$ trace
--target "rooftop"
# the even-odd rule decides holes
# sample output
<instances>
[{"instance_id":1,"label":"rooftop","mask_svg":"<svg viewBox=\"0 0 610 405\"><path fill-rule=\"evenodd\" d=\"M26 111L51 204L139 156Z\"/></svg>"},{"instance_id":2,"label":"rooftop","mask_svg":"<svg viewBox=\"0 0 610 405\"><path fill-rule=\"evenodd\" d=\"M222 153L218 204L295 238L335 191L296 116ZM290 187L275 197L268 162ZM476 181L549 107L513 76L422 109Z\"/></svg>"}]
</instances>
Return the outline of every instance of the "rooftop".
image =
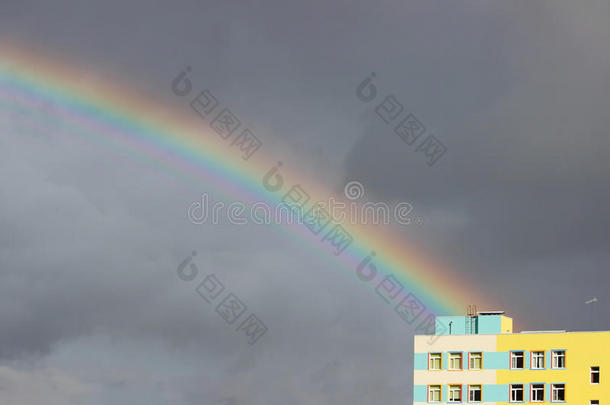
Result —
<instances>
[{"instance_id":1,"label":"rooftop","mask_svg":"<svg viewBox=\"0 0 610 405\"><path fill-rule=\"evenodd\" d=\"M487 315L504 315L505 313L505 311L478 311L477 314L478 315L482 316Z\"/></svg>"},{"instance_id":2,"label":"rooftop","mask_svg":"<svg viewBox=\"0 0 610 405\"><path fill-rule=\"evenodd\" d=\"M478 311L469 306L468 311L465 315L457 315L437 316L435 322L434 335L487 335L510 334L551 334L574 333L573 331L561 330L527 330L519 332L513 330L513 322L512 318L506 315L505 311L496 310L492 311ZM597 330L599 331L578 331L577 333L597 333L606 331Z\"/></svg>"}]
</instances>

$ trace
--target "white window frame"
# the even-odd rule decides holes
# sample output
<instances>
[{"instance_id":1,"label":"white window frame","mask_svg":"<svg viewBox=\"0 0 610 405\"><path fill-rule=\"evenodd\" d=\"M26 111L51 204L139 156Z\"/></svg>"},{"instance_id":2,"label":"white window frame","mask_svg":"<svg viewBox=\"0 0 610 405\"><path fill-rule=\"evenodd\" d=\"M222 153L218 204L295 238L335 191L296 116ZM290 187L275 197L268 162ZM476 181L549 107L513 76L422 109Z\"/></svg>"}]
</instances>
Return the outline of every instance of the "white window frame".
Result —
<instances>
[{"instance_id":1,"label":"white window frame","mask_svg":"<svg viewBox=\"0 0 610 405\"><path fill-rule=\"evenodd\" d=\"M545 390L545 385L542 383L531 383L530 386L530 402L536 402L536 403L540 402L544 402ZM538 399L534 400L534 389L537 392L541 392L542 393L542 399ZM539 388L534 388L534 386L539 386L541 385L542 386L541 391L538 391L541 389L538 387Z\"/></svg>"},{"instance_id":2,"label":"white window frame","mask_svg":"<svg viewBox=\"0 0 610 405\"><path fill-rule=\"evenodd\" d=\"M433 371L438 371L442 370L442 353L436 352L432 353L429 353L428 358L428 370ZM434 360L438 360L439 366L438 368L434 368L432 367L433 361ZM433 360L433 356L435 356L435 357Z\"/></svg>"},{"instance_id":3,"label":"white window frame","mask_svg":"<svg viewBox=\"0 0 610 405\"><path fill-rule=\"evenodd\" d=\"M565 402L566 394L565 384L563 383L559 383L561 384L551 384L551 402ZM555 398L558 394L562 389L564 398L562 399Z\"/></svg>"},{"instance_id":4,"label":"white window frame","mask_svg":"<svg viewBox=\"0 0 610 405\"><path fill-rule=\"evenodd\" d=\"M552 355L551 368L556 369L565 369L566 367L566 351L564 350L554 350L553 352L552 350ZM560 357L563 361L563 366L559 367L558 365Z\"/></svg>"},{"instance_id":5,"label":"white window frame","mask_svg":"<svg viewBox=\"0 0 610 405\"><path fill-rule=\"evenodd\" d=\"M483 368L483 353L481 352L470 352L468 358L468 369L471 370L482 370ZM472 360L477 358L477 356L480 361L480 366L477 368L473 368L472 365Z\"/></svg>"},{"instance_id":6,"label":"white window frame","mask_svg":"<svg viewBox=\"0 0 610 405\"><path fill-rule=\"evenodd\" d=\"M590 405L599 405L599 400L590 400Z\"/></svg>"},{"instance_id":7,"label":"white window frame","mask_svg":"<svg viewBox=\"0 0 610 405\"><path fill-rule=\"evenodd\" d=\"M473 403L477 403L482 402L482 384L471 384L473 385L468 385L468 402ZM478 391L480 394L480 400L476 400L472 399L473 394Z\"/></svg>"},{"instance_id":8,"label":"white window frame","mask_svg":"<svg viewBox=\"0 0 610 405\"><path fill-rule=\"evenodd\" d=\"M510 384L509 389L509 402L515 403L519 403L524 402L525 396L525 389L524 384ZM513 393L516 393L519 388L520 390L522 399L520 400L513 399Z\"/></svg>"},{"instance_id":9,"label":"white window frame","mask_svg":"<svg viewBox=\"0 0 610 405\"><path fill-rule=\"evenodd\" d=\"M510 369L521 370L519 369L524 369L524 359L525 353L522 351L516 351L514 352L510 352ZM516 366L516 360L517 358L521 358L522 362L522 367L518 367L514 366L513 362L514 362ZM519 355L516 354L519 353Z\"/></svg>"},{"instance_id":10,"label":"white window frame","mask_svg":"<svg viewBox=\"0 0 610 405\"><path fill-rule=\"evenodd\" d=\"M463 353L461 352L450 352L448 355L448 362L449 362L448 366L448 370L453 371L459 371L463 370ZM454 368L453 365L454 361L458 358L453 356L459 356L460 367L458 368Z\"/></svg>"},{"instance_id":11,"label":"white window frame","mask_svg":"<svg viewBox=\"0 0 610 405\"><path fill-rule=\"evenodd\" d=\"M428 385L428 402L431 403L438 403L442 402L442 386L438 384L434 384L432 385ZM433 392L438 393L438 400L433 400L432 398L432 394Z\"/></svg>"},{"instance_id":12,"label":"white window frame","mask_svg":"<svg viewBox=\"0 0 610 405\"><path fill-rule=\"evenodd\" d=\"M462 402L462 385L454 384L450 384L448 387L448 395L447 402L450 403L457 403ZM452 398L452 394L457 392L458 394L459 392L459 397L458 399L454 399Z\"/></svg>"},{"instance_id":13,"label":"white window frame","mask_svg":"<svg viewBox=\"0 0 610 405\"><path fill-rule=\"evenodd\" d=\"M530 357L530 369L535 370L540 370L545 369L545 352L543 351L532 351ZM535 360L538 360L541 359L542 366L540 367L534 367L535 363Z\"/></svg>"},{"instance_id":14,"label":"white window frame","mask_svg":"<svg viewBox=\"0 0 610 405\"><path fill-rule=\"evenodd\" d=\"M601 380L600 379L600 367L598 366L591 366L590 369L590 384L593 385L599 385ZM597 382L593 382L593 375L597 375ZM596 370L593 369L595 368Z\"/></svg>"}]
</instances>

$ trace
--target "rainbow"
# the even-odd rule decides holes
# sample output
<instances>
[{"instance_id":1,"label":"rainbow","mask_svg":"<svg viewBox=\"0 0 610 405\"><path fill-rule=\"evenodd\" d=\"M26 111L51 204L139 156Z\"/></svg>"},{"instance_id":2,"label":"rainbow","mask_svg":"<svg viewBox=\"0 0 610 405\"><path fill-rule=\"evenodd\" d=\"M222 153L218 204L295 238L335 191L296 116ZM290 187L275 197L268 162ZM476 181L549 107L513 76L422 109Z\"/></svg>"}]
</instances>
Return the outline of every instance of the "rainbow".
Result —
<instances>
[{"instance_id":1,"label":"rainbow","mask_svg":"<svg viewBox=\"0 0 610 405\"><path fill-rule=\"evenodd\" d=\"M195 88L185 100L183 108L169 107L117 80L105 80L97 82L83 73L86 69L67 62L56 55L51 57L27 45L0 43L0 95L11 104L42 109L51 102L56 107L52 112L82 126L79 136L96 136L104 144L117 147L156 165L162 165L200 184L211 185L226 195L278 205L291 185L298 184L310 195L310 201L327 201L331 193L304 173L290 170L290 165L285 162L278 172L285 181L282 190L270 191L263 185L263 179L282 157L270 156L264 147L264 136L258 135L263 142L263 146L246 161L237 149L217 135L208 125L211 118L205 122L187 105L200 89ZM410 293L417 297L432 314L463 314L467 305L475 303L481 308L485 307L493 309L493 302L480 291L476 283L455 275L447 264L428 256L412 242L388 227L347 224L341 224L354 240L340 255L333 254L332 247L304 226L297 224L277 227L297 238L306 238L309 247L319 255L325 255L332 266L343 268L352 273L372 251L376 252L373 262L379 271L374 280L369 281L371 292L385 275L393 274L404 287L403 295Z\"/></svg>"}]
</instances>

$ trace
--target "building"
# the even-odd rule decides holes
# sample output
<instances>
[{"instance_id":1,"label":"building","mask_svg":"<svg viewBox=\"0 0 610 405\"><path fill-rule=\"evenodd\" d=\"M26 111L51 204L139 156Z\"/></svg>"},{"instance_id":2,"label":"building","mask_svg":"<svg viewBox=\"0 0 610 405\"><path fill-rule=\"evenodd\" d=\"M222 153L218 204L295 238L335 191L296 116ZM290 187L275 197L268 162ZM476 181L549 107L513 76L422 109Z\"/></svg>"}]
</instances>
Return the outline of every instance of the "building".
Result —
<instances>
[{"instance_id":1,"label":"building","mask_svg":"<svg viewBox=\"0 0 610 405\"><path fill-rule=\"evenodd\" d=\"M441 403L470 403L493 404L526 403L560 403L584 405L610 404L610 378L605 373L610 374L610 332L582 332L546 331L513 333L513 320L500 311L487 312L474 312L465 316L440 316L436 318L436 335L418 335L414 337L414 404Z\"/></svg>"}]
</instances>

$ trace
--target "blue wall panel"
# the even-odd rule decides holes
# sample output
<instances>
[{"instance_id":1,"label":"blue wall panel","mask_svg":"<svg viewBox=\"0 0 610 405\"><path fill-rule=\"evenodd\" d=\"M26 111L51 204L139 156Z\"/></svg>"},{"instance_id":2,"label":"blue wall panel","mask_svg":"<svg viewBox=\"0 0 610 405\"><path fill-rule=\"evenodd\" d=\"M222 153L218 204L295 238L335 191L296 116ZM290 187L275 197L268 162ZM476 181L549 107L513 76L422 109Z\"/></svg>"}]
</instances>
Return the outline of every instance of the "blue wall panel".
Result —
<instances>
[{"instance_id":1,"label":"blue wall panel","mask_svg":"<svg viewBox=\"0 0 610 405\"><path fill-rule=\"evenodd\" d=\"M509 352L484 352L483 357L483 368L488 369L505 370L509 368Z\"/></svg>"},{"instance_id":2,"label":"blue wall panel","mask_svg":"<svg viewBox=\"0 0 610 405\"><path fill-rule=\"evenodd\" d=\"M414 396L413 401L416 402L427 402L427 386L423 385L415 385L413 391Z\"/></svg>"},{"instance_id":3,"label":"blue wall panel","mask_svg":"<svg viewBox=\"0 0 610 405\"><path fill-rule=\"evenodd\" d=\"M415 353L414 356L414 370L427 370L428 368L427 361L428 361L427 357L427 353Z\"/></svg>"}]
</instances>

